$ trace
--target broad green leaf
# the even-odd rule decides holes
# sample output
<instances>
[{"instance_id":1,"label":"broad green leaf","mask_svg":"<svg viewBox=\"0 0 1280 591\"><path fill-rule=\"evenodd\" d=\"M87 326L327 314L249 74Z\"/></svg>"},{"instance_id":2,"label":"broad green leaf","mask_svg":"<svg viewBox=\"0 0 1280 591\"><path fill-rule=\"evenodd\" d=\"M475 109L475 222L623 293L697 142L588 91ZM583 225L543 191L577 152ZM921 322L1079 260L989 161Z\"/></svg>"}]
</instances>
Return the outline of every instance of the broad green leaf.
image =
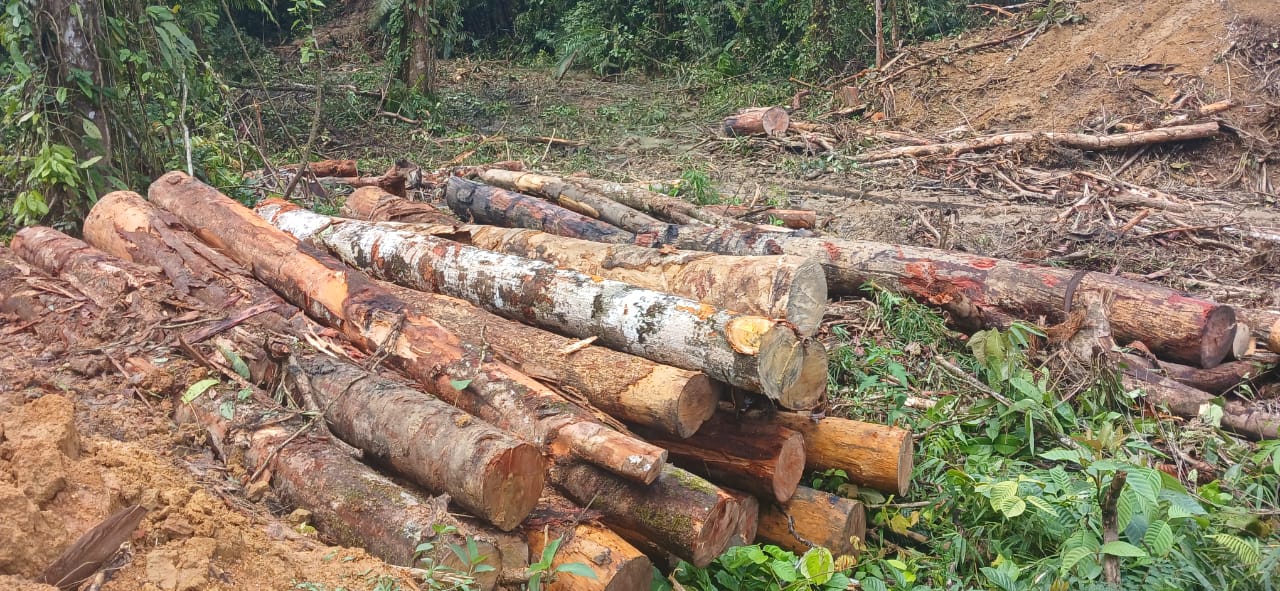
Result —
<instances>
[{"instance_id":1,"label":"broad green leaf","mask_svg":"<svg viewBox=\"0 0 1280 591\"><path fill-rule=\"evenodd\" d=\"M1245 539L1230 534L1222 533L1212 534L1207 537L1233 553L1241 563L1251 566L1257 564L1260 560L1261 556L1257 547Z\"/></svg>"},{"instance_id":2,"label":"broad green leaf","mask_svg":"<svg viewBox=\"0 0 1280 591\"><path fill-rule=\"evenodd\" d=\"M888 591L888 587L884 581L875 577L867 577L859 581L861 588L865 591Z\"/></svg>"},{"instance_id":3,"label":"broad green leaf","mask_svg":"<svg viewBox=\"0 0 1280 591\"><path fill-rule=\"evenodd\" d=\"M240 402L244 402L250 398L252 394L252 390L247 388L243 388L237 392L236 400Z\"/></svg>"},{"instance_id":4,"label":"broad green leaf","mask_svg":"<svg viewBox=\"0 0 1280 591\"><path fill-rule=\"evenodd\" d=\"M1075 463L1080 463L1081 457L1081 452L1077 450L1062 449L1060 448L1047 451L1040 454L1041 458L1054 461L1067 461Z\"/></svg>"},{"instance_id":5,"label":"broad green leaf","mask_svg":"<svg viewBox=\"0 0 1280 591\"><path fill-rule=\"evenodd\" d=\"M563 573L577 576L592 580L597 579L597 575L588 565L578 562L573 562L560 565L555 570L556 573Z\"/></svg>"},{"instance_id":6,"label":"broad green leaf","mask_svg":"<svg viewBox=\"0 0 1280 591\"><path fill-rule=\"evenodd\" d=\"M226 400L221 403L219 409L220 416L229 421L234 419L235 413L235 402L231 400Z\"/></svg>"},{"instance_id":7,"label":"broad green leaf","mask_svg":"<svg viewBox=\"0 0 1280 591\"><path fill-rule=\"evenodd\" d=\"M1103 554L1124 557L1148 557L1147 552L1127 542L1117 540L1103 544L1099 550Z\"/></svg>"},{"instance_id":8,"label":"broad green leaf","mask_svg":"<svg viewBox=\"0 0 1280 591\"><path fill-rule=\"evenodd\" d=\"M795 567L789 562L777 560L770 563L770 568L774 575L780 580L786 583L790 583L796 581L799 577Z\"/></svg>"},{"instance_id":9,"label":"broad green leaf","mask_svg":"<svg viewBox=\"0 0 1280 591\"><path fill-rule=\"evenodd\" d=\"M197 382L191 385L184 393L181 398L182 403L190 403L203 394L212 387L218 384L220 380L209 378Z\"/></svg>"},{"instance_id":10,"label":"broad green leaf","mask_svg":"<svg viewBox=\"0 0 1280 591\"><path fill-rule=\"evenodd\" d=\"M450 380L450 384L454 389L459 390L463 390L467 388L473 380L469 379L464 380Z\"/></svg>"},{"instance_id":11,"label":"broad green leaf","mask_svg":"<svg viewBox=\"0 0 1280 591\"><path fill-rule=\"evenodd\" d=\"M1074 547L1063 552L1062 557L1062 564L1059 571L1064 574L1068 572L1078 563L1085 558L1094 554L1094 551L1083 547Z\"/></svg>"},{"instance_id":12,"label":"broad green leaf","mask_svg":"<svg viewBox=\"0 0 1280 591\"><path fill-rule=\"evenodd\" d=\"M821 585L827 582L834 573L834 561L831 553L828 549L820 547L810 548L799 560L799 569L800 574L815 584Z\"/></svg>"},{"instance_id":13,"label":"broad green leaf","mask_svg":"<svg viewBox=\"0 0 1280 591\"><path fill-rule=\"evenodd\" d=\"M1167 522L1158 520L1150 523L1142 541L1151 554L1160 557L1166 556L1172 549L1175 539L1171 528Z\"/></svg>"},{"instance_id":14,"label":"broad green leaf","mask_svg":"<svg viewBox=\"0 0 1280 591\"><path fill-rule=\"evenodd\" d=\"M93 122L86 118L82 118L82 127L85 135L91 139L101 141L103 137L99 127Z\"/></svg>"},{"instance_id":15,"label":"broad green leaf","mask_svg":"<svg viewBox=\"0 0 1280 591\"><path fill-rule=\"evenodd\" d=\"M1148 507L1158 499L1162 486L1161 479L1157 470L1142 468L1129 469L1126 482L1126 486L1132 489L1145 502L1143 506Z\"/></svg>"}]
</instances>

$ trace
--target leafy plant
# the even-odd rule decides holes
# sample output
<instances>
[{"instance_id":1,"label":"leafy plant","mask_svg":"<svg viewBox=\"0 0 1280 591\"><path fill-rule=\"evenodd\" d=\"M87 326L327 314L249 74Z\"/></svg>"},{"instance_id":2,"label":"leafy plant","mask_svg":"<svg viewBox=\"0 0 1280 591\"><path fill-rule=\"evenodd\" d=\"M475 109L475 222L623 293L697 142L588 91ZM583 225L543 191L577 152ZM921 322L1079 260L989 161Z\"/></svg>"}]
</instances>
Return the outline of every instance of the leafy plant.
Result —
<instances>
[{"instance_id":1,"label":"leafy plant","mask_svg":"<svg viewBox=\"0 0 1280 591\"><path fill-rule=\"evenodd\" d=\"M563 541L563 537L558 537L546 544L539 560L529 566L530 578L527 587L527 591L541 591L544 580L560 574L569 574L592 580L597 578L595 573L587 564L574 562L561 564L553 567L553 560Z\"/></svg>"},{"instance_id":2,"label":"leafy plant","mask_svg":"<svg viewBox=\"0 0 1280 591\"><path fill-rule=\"evenodd\" d=\"M838 571L831 552L824 548L812 548L800 557L774 545L752 545L730 548L704 570L683 562L674 571L675 579L687 588L702 591L797 591L844 590L850 585L848 574Z\"/></svg>"}]
</instances>

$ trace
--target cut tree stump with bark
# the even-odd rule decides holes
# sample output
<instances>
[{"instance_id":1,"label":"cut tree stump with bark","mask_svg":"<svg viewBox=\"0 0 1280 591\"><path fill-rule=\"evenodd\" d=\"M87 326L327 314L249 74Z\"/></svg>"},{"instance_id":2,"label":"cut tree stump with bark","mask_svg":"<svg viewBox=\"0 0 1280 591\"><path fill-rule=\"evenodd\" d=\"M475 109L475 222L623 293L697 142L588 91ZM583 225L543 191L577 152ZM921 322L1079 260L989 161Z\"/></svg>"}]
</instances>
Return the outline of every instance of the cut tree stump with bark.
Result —
<instances>
[{"instance_id":1,"label":"cut tree stump with bark","mask_svg":"<svg viewBox=\"0 0 1280 591\"><path fill-rule=\"evenodd\" d=\"M602 513L604 523L629 541L637 541L628 534L632 532L700 567L705 567L727 548L738 523L738 505L733 496L698 476L670 465L664 467L662 475L652 484L647 486L624 480L585 463L553 465L550 472L552 482L573 502Z\"/></svg>"},{"instance_id":2,"label":"cut tree stump with bark","mask_svg":"<svg viewBox=\"0 0 1280 591\"><path fill-rule=\"evenodd\" d=\"M558 267L681 296L724 309L788 320L804 335L812 335L820 324L827 302L825 272L813 259L784 256L754 257L735 257L696 251L671 252L631 245L608 245L527 229L477 225L441 225L416 224L386 228L436 235L489 250L544 261ZM387 194L374 200L370 191L354 205L349 199L344 211L356 219L389 223L395 222L390 212L400 212L410 217L431 219L434 208L427 204L410 202Z\"/></svg>"},{"instance_id":3,"label":"cut tree stump with bark","mask_svg":"<svg viewBox=\"0 0 1280 591\"><path fill-rule=\"evenodd\" d=\"M325 411L325 418L336 435L385 462L391 467L432 492L444 492L478 517L508 531L516 526L534 508L545 481L545 465L538 449L464 413L453 406L345 362L302 351L294 352L290 371L294 388L305 387ZM156 291L141 287L125 292L106 280L114 276L116 285L137 284L150 280L151 270L126 260L121 260L54 230L36 227L21 231L23 249L48 253L57 266L44 269L72 279L104 297L124 298L128 294L146 294ZM135 193L115 193L101 199L96 207L127 213L135 206L146 206ZM104 279L93 283L85 279L96 275ZM253 357L265 358L269 353L257 351ZM147 260L154 260L150 253L140 254ZM143 215L134 215L133 220L147 220ZM171 231L170 238L182 238Z\"/></svg>"},{"instance_id":4,"label":"cut tree stump with bark","mask_svg":"<svg viewBox=\"0 0 1280 591\"><path fill-rule=\"evenodd\" d=\"M536 198L451 176L446 183L445 201L458 217L464 220L487 224L502 220L514 226L543 231L555 234L570 235L598 242L624 244L634 242L635 234L606 223Z\"/></svg>"},{"instance_id":5,"label":"cut tree stump with bark","mask_svg":"<svg viewBox=\"0 0 1280 591\"><path fill-rule=\"evenodd\" d=\"M806 469L818 471L836 469L844 471L852 483L904 497L909 491L914 462L914 441L909 430L900 428L833 417L814 419L799 413L779 412L771 418L774 422L803 434Z\"/></svg>"},{"instance_id":6,"label":"cut tree stump with bark","mask_svg":"<svg viewBox=\"0 0 1280 591\"><path fill-rule=\"evenodd\" d=\"M641 431L652 442L668 450L673 462L685 469L728 486L784 503L795 491L806 469L803 435L798 432L772 422L756 421L739 421L728 413L716 413L695 435L683 440L674 440L662 437L658 434Z\"/></svg>"},{"instance_id":7,"label":"cut tree stump with bark","mask_svg":"<svg viewBox=\"0 0 1280 591\"><path fill-rule=\"evenodd\" d=\"M680 248L738 255L788 254L814 258L824 266L832 296L858 294L868 282L909 295L922 303L939 306L950 313L953 321L965 328L1005 327L1013 319L1036 321L1043 317L1050 325L1062 322L1082 294L1109 292L1116 296L1111 311L1112 329L1123 342L1140 341L1163 359L1208 368L1222 362L1231 351L1234 338L1235 313L1232 307L1189 296L1164 287L1101 273L1048 267L930 248L837 238L791 237L728 229L682 226L672 244Z\"/></svg>"},{"instance_id":8,"label":"cut tree stump with bark","mask_svg":"<svg viewBox=\"0 0 1280 591\"><path fill-rule=\"evenodd\" d=\"M486 184L503 189L543 197L564 208L587 217L599 220L635 234L656 233L664 236L668 224L596 193L584 190L579 186L558 177L526 172L519 172L496 169L489 169L479 173L478 178ZM458 184L456 191L463 191L464 185Z\"/></svg>"},{"instance_id":9,"label":"cut tree stump with bark","mask_svg":"<svg viewBox=\"0 0 1280 591\"><path fill-rule=\"evenodd\" d=\"M472 247L426 235L382 229L375 223L350 220L339 222L275 199L258 206L260 215L297 238L323 246L349 264L404 286L461 298L498 314L576 338L597 338L601 344L658 362L703 373L732 385L767 395L786 409L809 409L819 404L825 391L827 358L822 344L801 335L789 324L758 316L732 314L688 299L562 269L548 264Z\"/></svg>"},{"instance_id":10,"label":"cut tree stump with bark","mask_svg":"<svg viewBox=\"0 0 1280 591\"><path fill-rule=\"evenodd\" d=\"M765 503L761 506L758 537L800 555L814 547L825 547L837 556L855 554L856 542L861 542L865 536L866 524L865 511L861 502L801 486L786 504Z\"/></svg>"},{"instance_id":11,"label":"cut tree stump with bark","mask_svg":"<svg viewBox=\"0 0 1280 591\"><path fill-rule=\"evenodd\" d=\"M722 123L722 130L725 136L739 136L760 135L777 136L786 132L790 124L790 116L785 108L775 106L747 109L724 119Z\"/></svg>"},{"instance_id":12,"label":"cut tree stump with bark","mask_svg":"<svg viewBox=\"0 0 1280 591\"><path fill-rule=\"evenodd\" d=\"M1090 151L1124 149L1161 143L1189 141L1217 136L1222 131L1218 122L1209 122L1109 135L1099 135L1053 132L1019 132L990 135L959 141L926 145L905 146L862 153L852 157L855 162L867 162L903 158L918 158L937 155L953 156L1003 146L1045 141L1064 147Z\"/></svg>"},{"instance_id":13,"label":"cut tree stump with bark","mask_svg":"<svg viewBox=\"0 0 1280 591\"><path fill-rule=\"evenodd\" d=\"M423 385L429 393L538 446L558 459L572 453L632 479L651 482L665 459L665 451L621 433L609 432L591 414L529 377L504 364L487 360L482 346L465 344L437 323L417 313L359 273L270 225L250 210L186 174L172 172L160 178L150 186L150 200L173 214L203 240L249 268L255 277L318 320L341 331L347 339L369 353L382 356ZM599 429L563 429L580 422L594 423ZM617 456L630 459L625 465L604 465ZM590 448L606 436L610 445Z\"/></svg>"}]
</instances>

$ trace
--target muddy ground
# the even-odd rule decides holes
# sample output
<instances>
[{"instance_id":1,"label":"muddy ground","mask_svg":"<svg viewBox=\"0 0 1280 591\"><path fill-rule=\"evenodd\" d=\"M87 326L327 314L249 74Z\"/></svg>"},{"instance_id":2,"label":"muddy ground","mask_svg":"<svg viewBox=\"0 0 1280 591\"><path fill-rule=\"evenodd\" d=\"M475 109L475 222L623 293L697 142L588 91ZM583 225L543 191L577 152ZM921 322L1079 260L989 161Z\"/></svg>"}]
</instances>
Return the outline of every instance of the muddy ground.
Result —
<instances>
[{"instance_id":1,"label":"muddy ground","mask_svg":"<svg viewBox=\"0 0 1280 591\"><path fill-rule=\"evenodd\" d=\"M821 230L842 236L959 249L1020 260L1131 274L1240 305L1277 306L1280 215L1275 211L1280 83L1267 64L1280 64L1265 40L1280 38L1280 14L1269 0L1188 3L1175 0L1095 0L1074 5L1074 18L1001 46L956 54L883 85L868 84L861 91L870 98L862 119L821 118L833 108L820 93L801 106L805 118L834 125L850 144L836 153L799 153L717 137L718 118L739 107L767 104L800 89L757 84L718 89L689 78L651 79L635 74L603 80L582 72L555 82L546 68L463 60L444 64L446 127L434 130L352 110L352 121L327 129L319 145L322 156L356 158L371 169L408 155L425 168L521 157L537 168L626 180L668 180L694 169L706 172L726 200L798 205L819 210ZM140 504L151 510L103 589L373 589L388 577L411 589L409 578L356 550L328 547L297 524L306 518L268 499L250 502L199 439L172 423L169 403L148 394L159 387L128 383L100 351L67 349L0 317L0 589L40 588L29 581L69 543L121 506ZM859 166L848 159L875 129L896 129L934 139L1005 130L1114 131L1122 124L1157 123L1190 107L1227 99L1241 104L1220 116L1229 131L1220 139L1105 155L1040 146L876 168ZM1073 208L1084 193L1114 186L1054 177L1078 169L1161 192L1182 204L1176 210L1117 204L1100 197ZM985 30L916 47L900 64L1018 32L1027 21L1014 19ZM521 139L548 134L587 142L582 148L551 147ZM279 98L305 127L307 101ZM179 388L200 376L174 376Z\"/></svg>"}]
</instances>

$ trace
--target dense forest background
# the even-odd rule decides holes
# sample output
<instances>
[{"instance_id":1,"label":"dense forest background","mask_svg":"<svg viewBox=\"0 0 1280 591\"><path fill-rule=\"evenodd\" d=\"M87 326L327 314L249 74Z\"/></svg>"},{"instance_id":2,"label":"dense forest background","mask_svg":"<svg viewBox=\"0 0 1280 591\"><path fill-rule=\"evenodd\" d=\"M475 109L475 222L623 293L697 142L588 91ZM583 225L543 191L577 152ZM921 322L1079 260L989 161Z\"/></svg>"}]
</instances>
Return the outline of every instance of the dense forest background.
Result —
<instances>
[{"instance_id":1,"label":"dense forest background","mask_svg":"<svg viewBox=\"0 0 1280 591\"><path fill-rule=\"evenodd\" d=\"M435 111L435 61L440 58L481 55L547 65L559 76L572 67L607 79L623 72L688 73L784 80L789 76L820 79L869 67L902 44L959 29L982 16L956 0L892 0L849 3L826 0L707 1L533 0L501 1L451 0L354 0L345 4L319 1L205 0L179 4L129 0L6 0L0 34L6 56L0 63L0 202L0 224L12 228L41 221L71 230L98 193L121 188L140 189L166 169L188 169L218 186L234 185L242 171L261 166L272 157L252 136L263 134L262 112L248 113L235 103L232 88L278 85L278 73L264 71L259 60L268 45L294 44L293 77L318 81L317 103L323 99L327 53L336 50L334 39L314 33L317 26L340 16L361 24L365 48L381 59L363 72L368 87L355 89L410 115ZM315 138L293 140L292 152L309 152Z\"/></svg>"}]
</instances>

